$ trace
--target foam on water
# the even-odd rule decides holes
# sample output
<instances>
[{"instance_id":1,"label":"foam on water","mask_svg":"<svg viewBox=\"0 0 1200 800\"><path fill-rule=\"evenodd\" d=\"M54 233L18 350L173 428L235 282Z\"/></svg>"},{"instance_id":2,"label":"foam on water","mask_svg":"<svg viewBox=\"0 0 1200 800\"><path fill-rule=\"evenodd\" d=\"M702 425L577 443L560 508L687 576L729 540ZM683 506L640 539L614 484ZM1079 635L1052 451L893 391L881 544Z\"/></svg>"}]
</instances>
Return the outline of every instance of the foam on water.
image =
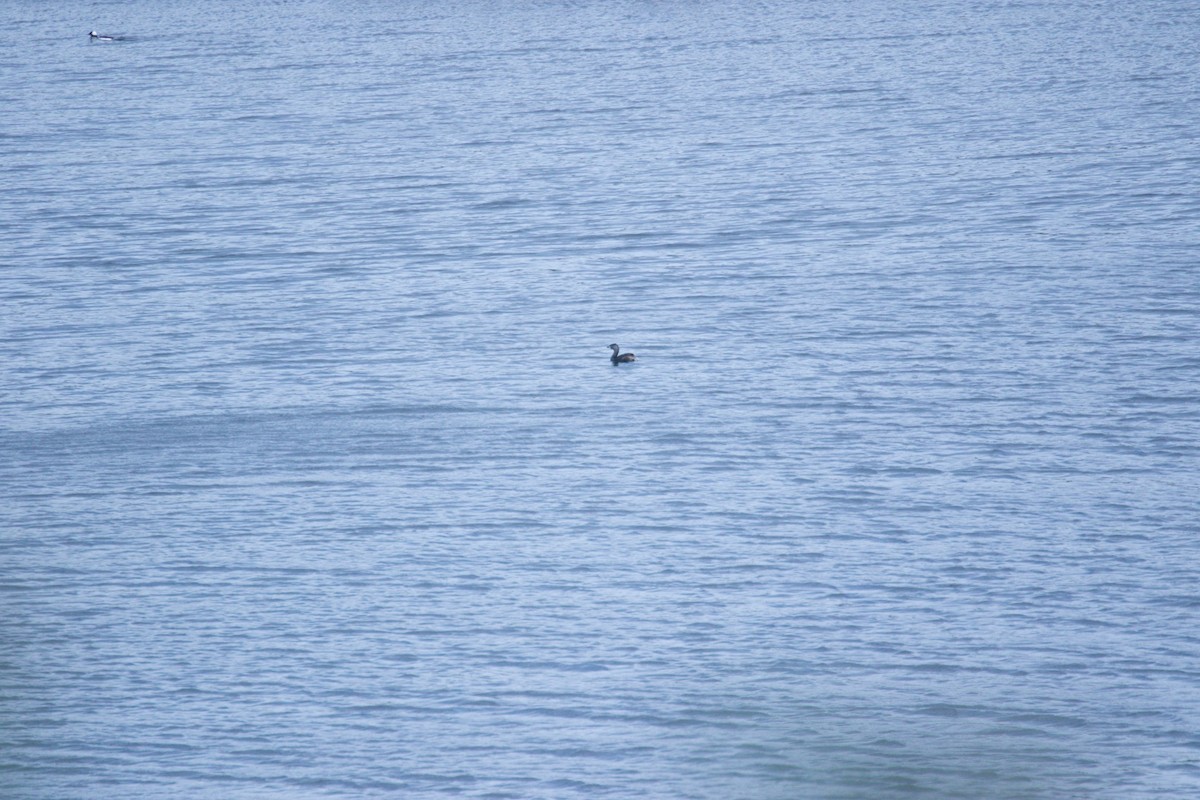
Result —
<instances>
[{"instance_id":1,"label":"foam on water","mask_svg":"<svg viewBox=\"0 0 1200 800\"><path fill-rule=\"evenodd\" d=\"M191 797L1180 798L1200 790L1200 609L1197 215L1197 8L1187 2L926 4L658 3L251 4L198 3L8 9L0 33L0 261L0 795L20 798ZM611 341L639 354L635 364L610 365ZM125 37L93 44L90 28Z\"/></svg>"}]
</instances>

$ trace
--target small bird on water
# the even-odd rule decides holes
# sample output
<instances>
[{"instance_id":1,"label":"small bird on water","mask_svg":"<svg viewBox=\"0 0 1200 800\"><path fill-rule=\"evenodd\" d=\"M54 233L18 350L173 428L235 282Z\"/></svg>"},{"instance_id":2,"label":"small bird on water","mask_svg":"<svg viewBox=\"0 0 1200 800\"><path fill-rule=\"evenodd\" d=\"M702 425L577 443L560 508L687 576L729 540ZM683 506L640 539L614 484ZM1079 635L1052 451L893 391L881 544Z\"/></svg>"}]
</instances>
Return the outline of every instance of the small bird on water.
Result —
<instances>
[{"instance_id":1,"label":"small bird on water","mask_svg":"<svg viewBox=\"0 0 1200 800\"><path fill-rule=\"evenodd\" d=\"M611 357L611 361L614 365L636 361L634 353L630 352L622 354L620 351L619 345L614 343L608 346L613 352Z\"/></svg>"}]
</instances>

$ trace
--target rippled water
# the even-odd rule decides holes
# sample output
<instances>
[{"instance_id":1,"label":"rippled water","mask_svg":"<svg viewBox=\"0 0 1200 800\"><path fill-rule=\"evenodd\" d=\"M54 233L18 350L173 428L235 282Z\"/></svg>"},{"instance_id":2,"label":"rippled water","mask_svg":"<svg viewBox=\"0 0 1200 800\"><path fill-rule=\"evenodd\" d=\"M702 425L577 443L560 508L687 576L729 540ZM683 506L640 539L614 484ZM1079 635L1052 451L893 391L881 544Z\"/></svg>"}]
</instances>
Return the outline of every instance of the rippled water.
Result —
<instances>
[{"instance_id":1,"label":"rippled water","mask_svg":"<svg viewBox=\"0 0 1200 800\"><path fill-rule=\"evenodd\" d=\"M1200 265L1200 12L1193 2L628 2L156 3L7 3L0 20L0 794L7 798L315 797L628 798L1178 798L1200 794ZM636 364L610 366L610 341L639 354ZM89 28L125 38L92 43Z\"/></svg>"}]
</instances>

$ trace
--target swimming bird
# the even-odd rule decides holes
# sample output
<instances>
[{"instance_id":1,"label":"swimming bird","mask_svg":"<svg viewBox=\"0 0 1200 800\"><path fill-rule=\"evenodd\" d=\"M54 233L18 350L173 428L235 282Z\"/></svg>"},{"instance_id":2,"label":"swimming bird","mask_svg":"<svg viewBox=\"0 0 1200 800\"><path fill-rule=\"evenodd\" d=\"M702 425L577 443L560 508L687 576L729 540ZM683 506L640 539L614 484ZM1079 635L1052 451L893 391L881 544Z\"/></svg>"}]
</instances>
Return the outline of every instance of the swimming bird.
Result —
<instances>
[{"instance_id":1,"label":"swimming bird","mask_svg":"<svg viewBox=\"0 0 1200 800\"><path fill-rule=\"evenodd\" d=\"M631 352L622 354L621 355L619 345L614 343L608 346L613 352L611 357L611 361L614 365L636 361L635 355Z\"/></svg>"},{"instance_id":2,"label":"swimming bird","mask_svg":"<svg viewBox=\"0 0 1200 800\"><path fill-rule=\"evenodd\" d=\"M88 37L92 40L96 40L108 42L115 41L120 37L108 35L98 34L95 30L91 30Z\"/></svg>"}]
</instances>

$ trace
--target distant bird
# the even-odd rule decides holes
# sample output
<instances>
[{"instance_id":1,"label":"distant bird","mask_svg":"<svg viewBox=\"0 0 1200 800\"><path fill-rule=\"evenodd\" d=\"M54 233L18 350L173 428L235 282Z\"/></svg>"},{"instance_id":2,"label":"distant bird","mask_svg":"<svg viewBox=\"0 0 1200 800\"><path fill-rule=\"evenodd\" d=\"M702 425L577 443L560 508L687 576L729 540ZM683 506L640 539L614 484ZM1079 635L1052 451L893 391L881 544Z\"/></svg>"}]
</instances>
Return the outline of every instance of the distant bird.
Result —
<instances>
[{"instance_id":1,"label":"distant bird","mask_svg":"<svg viewBox=\"0 0 1200 800\"><path fill-rule=\"evenodd\" d=\"M621 355L619 345L614 343L608 346L613 352L611 359L612 364L616 365L620 363L626 363L636 361L634 353L630 352L622 354Z\"/></svg>"},{"instance_id":2,"label":"distant bird","mask_svg":"<svg viewBox=\"0 0 1200 800\"><path fill-rule=\"evenodd\" d=\"M117 41L120 37L100 34L93 30L89 32L89 39L107 42Z\"/></svg>"}]
</instances>

